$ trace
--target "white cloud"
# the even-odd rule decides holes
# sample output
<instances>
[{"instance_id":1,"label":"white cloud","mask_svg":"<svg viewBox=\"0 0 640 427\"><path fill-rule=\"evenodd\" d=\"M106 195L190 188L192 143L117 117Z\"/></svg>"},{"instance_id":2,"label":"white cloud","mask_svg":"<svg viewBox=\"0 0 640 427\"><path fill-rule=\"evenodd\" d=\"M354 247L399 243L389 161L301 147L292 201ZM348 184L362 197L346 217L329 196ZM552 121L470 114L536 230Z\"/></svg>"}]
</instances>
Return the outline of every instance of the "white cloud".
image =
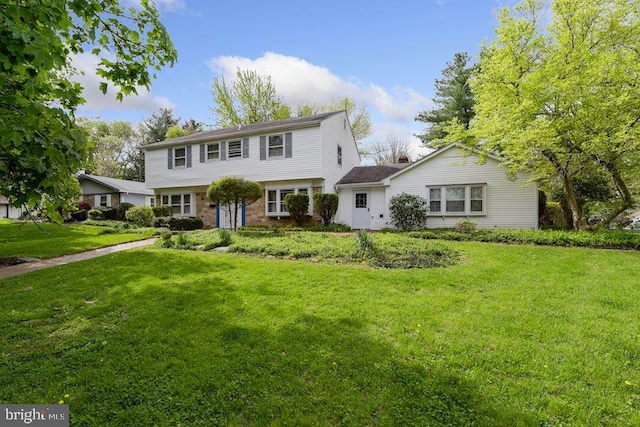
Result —
<instances>
[{"instance_id":1,"label":"white cloud","mask_svg":"<svg viewBox=\"0 0 640 427\"><path fill-rule=\"evenodd\" d=\"M123 110L136 110L148 112L152 112L162 108L172 108L175 106L165 97L159 97L151 95L145 88L138 88L138 95L125 96L122 102L118 101L116 97L116 89L113 84L109 82L108 91L104 95L99 89L99 83L105 80L96 75L96 69L100 60L97 56L85 52L74 56L72 63L75 68L84 74L79 74L74 77L75 81L81 84L84 88L82 94L86 101L82 108L98 113L104 110L112 109Z\"/></svg>"},{"instance_id":2,"label":"white cloud","mask_svg":"<svg viewBox=\"0 0 640 427\"><path fill-rule=\"evenodd\" d=\"M184 10L186 7L185 2L182 0L155 0L155 2L158 7L158 8L170 11L177 11Z\"/></svg>"},{"instance_id":3,"label":"white cloud","mask_svg":"<svg viewBox=\"0 0 640 427\"><path fill-rule=\"evenodd\" d=\"M208 66L218 75L224 76L227 81L233 81L237 68L255 70L258 74L271 76L272 81L280 94L288 104L307 103L326 103L340 98L349 97L360 103L364 102L371 108L375 109L386 119L397 121L412 121L416 113L427 108L431 102L426 98L420 95L411 88L395 87L391 93L386 89L374 83L364 83L354 78L345 79L331 72L328 68L310 63L304 59L268 52L256 59L236 56L223 56L214 58L208 61Z\"/></svg>"}]
</instances>

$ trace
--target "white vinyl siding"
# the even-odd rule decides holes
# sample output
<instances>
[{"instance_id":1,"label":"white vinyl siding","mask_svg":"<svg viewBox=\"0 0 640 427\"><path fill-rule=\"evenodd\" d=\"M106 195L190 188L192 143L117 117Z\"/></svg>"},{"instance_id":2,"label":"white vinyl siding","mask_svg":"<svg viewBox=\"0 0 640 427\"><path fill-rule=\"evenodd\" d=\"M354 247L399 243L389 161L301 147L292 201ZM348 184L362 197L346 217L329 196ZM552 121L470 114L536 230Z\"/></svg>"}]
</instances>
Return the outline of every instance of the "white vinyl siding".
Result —
<instances>
[{"instance_id":1,"label":"white vinyl siding","mask_svg":"<svg viewBox=\"0 0 640 427\"><path fill-rule=\"evenodd\" d=\"M478 163L479 157L475 154L467 155L459 148L454 146L419 163L388 181L386 206L392 197L403 192L424 197L429 201L430 213L427 228L453 228L459 220L468 218L482 228L538 228L537 185L526 183L530 176L523 173L518 175L515 180L508 179L506 169L499 166L498 160L488 157L482 165ZM446 212L446 194L442 187L465 187L464 212ZM434 209L437 204L432 189L439 189L441 194L440 210Z\"/></svg>"},{"instance_id":2,"label":"white vinyl siding","mask_svg":"<svg viewBox=\"0 0 640 427\"><path fill-rule=\"evenodd\" d=\"M292 130L293 158L284 157L269 159L270 161L261 161L259 156L260 136L267 137L264 133L242 138L242 158L234 158L223 160L223 146L225 156L229 151L229 140L220 141L220 161L195 161L190 168L183 167L167 171L167 148L147 149L145 155L146 179L147 186L152 189L158 189L182 187L187 188L208 186L213 181L226 176L241 176L246 179L259 182L318 179L323 178L326 174L321 168L321 161L323 148L320 142L320 126ZM325 149L331 150L332 164L336 165L334 139L332 146ZM248 147L249 156L245 156L245 140ZM210 145L218 141L210 141L202 144ZM345 172L340 170L340 178ZM196 152L200 150L195 144ZM206 157L207 146L204 147ZM329 188L333 190L333 182Z\"/></svg>"}]
</instances>

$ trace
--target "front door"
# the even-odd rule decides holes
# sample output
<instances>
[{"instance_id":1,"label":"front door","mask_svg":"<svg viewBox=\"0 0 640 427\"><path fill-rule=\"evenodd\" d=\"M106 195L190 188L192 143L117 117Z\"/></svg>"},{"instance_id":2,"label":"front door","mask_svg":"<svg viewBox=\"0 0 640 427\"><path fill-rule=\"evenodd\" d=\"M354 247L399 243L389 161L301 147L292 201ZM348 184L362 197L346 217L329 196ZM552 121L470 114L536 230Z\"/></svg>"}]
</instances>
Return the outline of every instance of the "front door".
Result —
<instances>
[{"instance_id":1,"label":"front door","mask_svg":"<svg viewBox=\"0 0 640 427\"><path fill-rule=\"evenodd\" d=\"M355 192L354 195L353 221L352 228L357 229L370 229L370 192Z\"/></svg>"},{"instance_id":2,"label":"front door","mask_svg":"<svg viewBox=\"0 0 640 427\"><path fill-rule=\"evenodd\" d=\"M233 219L235 214L235 210L233 206L231 206L231 210L229 212L228 205L218 205L216 210L217 218L216 224L218 228L233 229ZM238 217L237 226L239 227L245 225L245 211L243 203L238 203Z\"/></svg>"}]
</instances>

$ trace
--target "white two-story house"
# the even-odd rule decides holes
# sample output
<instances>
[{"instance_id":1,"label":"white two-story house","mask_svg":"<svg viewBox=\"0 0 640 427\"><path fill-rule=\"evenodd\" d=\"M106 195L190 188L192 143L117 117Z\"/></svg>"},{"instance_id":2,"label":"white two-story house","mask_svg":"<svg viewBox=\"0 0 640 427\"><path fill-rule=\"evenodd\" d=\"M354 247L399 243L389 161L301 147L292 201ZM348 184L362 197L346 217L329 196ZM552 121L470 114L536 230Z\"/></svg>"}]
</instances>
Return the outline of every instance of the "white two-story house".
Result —
<instances>
[{"instance_id":1,"label":"white two-story house","mask_svg":"<svg viewBox=\"0 0 640 427\"><path fill-rule=\"evenodd\" d=\"M207 228L229 226L230 218L225 211L208 200L206 191L211 182L224 177L239 177L258 182L263 190L263 197L249 206L240 207L241 216L237 225L277 224L287 220L289 216L284 205L284 196L293 193L307 193L310 197L309 215L313 212L312 193L335 193L335 184L354 167L360 165L360 158L346 113L341 111L202 132L145 146L146 185L154 191L156 205L170 205L175 215L200 217Z\"/></svg>"}]
</instances>

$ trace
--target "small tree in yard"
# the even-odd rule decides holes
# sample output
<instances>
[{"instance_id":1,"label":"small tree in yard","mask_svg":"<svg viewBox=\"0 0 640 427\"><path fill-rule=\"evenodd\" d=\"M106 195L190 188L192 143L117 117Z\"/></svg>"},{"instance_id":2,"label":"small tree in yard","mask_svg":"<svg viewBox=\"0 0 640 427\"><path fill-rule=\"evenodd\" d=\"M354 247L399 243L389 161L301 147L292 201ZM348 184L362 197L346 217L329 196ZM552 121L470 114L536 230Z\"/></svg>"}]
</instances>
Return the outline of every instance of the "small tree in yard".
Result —
<instances>
[{"instance_id":1,"label":"small tree in yard","mask_svg":"<svg viewBox=\"0 0 640 427\"><path fill-rule=\"evenodd\" d=\"M302 226L307 215L309 204L309 198L307 194L303 194L287 194L284 200L285 206L290 215L294 220L297 226Z\"/></svg>"},{"instance_id":2,"label":"small tree in yard","mask_svg":"<svg viewBox=\"0 0 640 427\"><path fill-rule=\"evenodd\" d=\"M232 229L237 230L238 206L240 203L251 204L262 197L262 191L259 184L256 182L236 177L226 177L216 181L212 182L207 191L207 197L213 202L226 208L230 212L234 211Z\"/></svg>"},{"instance_id":3,"label":"small tree in yard","mask_svg":"<svg viewBox=\"0 0 640 427\"><path fill-rule=\"evenodd\" d=\"M330 194L318 193L313 195L314 209L315 213L319 215L322 219L323 226L328 226L331 222L337 211L338 205L338 196L335 194Z\"/></svg>"},{"instance_id":4,"label":"small tree in yard","mask_svg":"<svg viewBox=\"0 0 640 427\"><path fill-rule=\"evenodd\" d=\"M404 231L420 229L426 227L427 217L427 201L422 197L408 194L404 192L391 198L390 203L390 210L391 222L393 226Z\"/></svg>"}]
</instances>

